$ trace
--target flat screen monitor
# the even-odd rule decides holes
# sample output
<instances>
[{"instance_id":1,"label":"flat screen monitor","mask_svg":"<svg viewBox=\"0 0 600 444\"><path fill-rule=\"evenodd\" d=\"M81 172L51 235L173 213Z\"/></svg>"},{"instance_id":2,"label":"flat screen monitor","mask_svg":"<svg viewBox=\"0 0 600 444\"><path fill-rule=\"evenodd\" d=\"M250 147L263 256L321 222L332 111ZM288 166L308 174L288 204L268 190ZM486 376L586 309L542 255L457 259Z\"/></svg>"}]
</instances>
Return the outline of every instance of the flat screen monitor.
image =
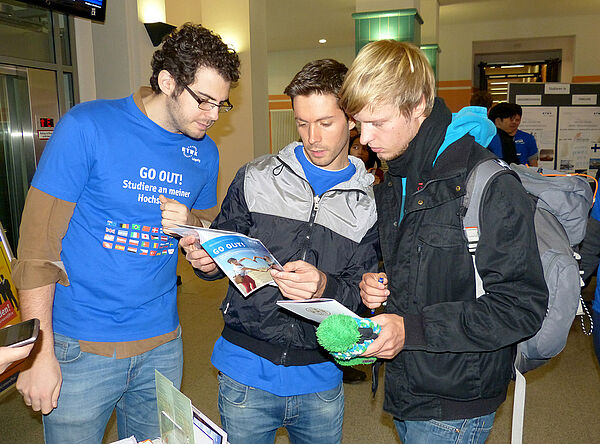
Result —
<instances>
[{"instance_id":1,"label":"flat screen monitor","mask_svg":"<svg viewBox=\"0 0 600 444\"><path fill-rule=\"evenodd\" d=\"M49 9L58 11L80 17L86 18L97 21L104 21L105 17L107 0L21 0L27 3L32 4Z\"/></svg>"}]
</instances>

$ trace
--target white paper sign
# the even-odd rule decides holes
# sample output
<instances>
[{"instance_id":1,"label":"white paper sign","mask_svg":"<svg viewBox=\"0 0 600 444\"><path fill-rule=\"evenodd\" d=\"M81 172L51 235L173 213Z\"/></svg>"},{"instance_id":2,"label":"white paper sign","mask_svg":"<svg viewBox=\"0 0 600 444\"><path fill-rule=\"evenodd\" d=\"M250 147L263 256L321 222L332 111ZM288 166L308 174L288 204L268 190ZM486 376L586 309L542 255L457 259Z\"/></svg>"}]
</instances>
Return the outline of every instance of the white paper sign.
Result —
<instances>
[{"instance_id":1,"label":"white paper sign","mask_svg":"<svg viewBox=\"0 0 600 444\"><path fill-rule=\"evenodd\" d=\"M573 94L572 97L572 104L575 105L597 105L597 95L595 94Z\"/></svg>"},{"instance_id":2,"label":"white paper sign","mask_svg":"<svg viewBox=\"0 0 600 444\"><path fill-rule=\"evenodd\" d=\"M545 89L544 93L547 94L570 94L570 84L564 83L546 83L545 85Z\"/></svg>"},{"instance_id":3,"label":"white paper sign","mask_svg":"<svg viewBox=\"0 0 600 444\"><path fill-rule=\"evenodd\" d=\"M516 103L522 106L537 106L542 104L542 96L540 95L516 95Z\"/></svg>"},{"instance_id":4,"label":"white paper sign","mask_svg":"<svg viewBox=\"0 0 600 444\"><path fill-rule=\"evenodd\" d=\"M558 128L558 157L557 169L567 172L583 172L592 175L600 168L600 107L561 107Z\"/></svg>"},{"instance_id":5,"label":"white paper sign","mask_svg":"<svg viewBox=\"0 0 600 444\"><path fill-rule=\"evenodd\" d=\"M523 107L523 113L521 122L519 129L533 135L536 140L538 151L538 165L544 168L554 168L554 161L555 157L557 116L557 107L553 106L533 106L529 107Z\"/></svg>"}]
</instances>

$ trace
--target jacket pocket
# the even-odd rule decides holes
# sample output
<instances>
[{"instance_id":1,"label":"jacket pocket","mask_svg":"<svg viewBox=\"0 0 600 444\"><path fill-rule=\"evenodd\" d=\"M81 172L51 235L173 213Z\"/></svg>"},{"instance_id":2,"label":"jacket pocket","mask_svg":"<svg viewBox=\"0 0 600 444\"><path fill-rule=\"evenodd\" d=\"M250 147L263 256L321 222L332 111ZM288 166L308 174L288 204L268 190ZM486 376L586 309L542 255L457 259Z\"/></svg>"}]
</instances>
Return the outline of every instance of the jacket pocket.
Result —
<instances>
[{"instance_id":1,"label":"jacket pocket","mask_svg":"<svg viewBox=\"0 0 600 444\"><path fill-rule=\"evenodd\" d=\"M498 396L504 391L511 377L513 357L510 347L496 351L484 353L450 353L406 352L406 373L408 389L413 395L440 397L453 400L464 401Z\"/></svg>"},{"instance_id":2,"label":"jacket pocket","mask_svg":"<svg viewBox=\"0 0 600 444\"><path fill-rule=\"evenodd\" d=\"M415 395L440 397L457 400L471 400L481 397L481 391L478 355L473 353L432 353L420 351L422 352L406 352L406 358L408 391Z\"/></svg>"},{"instance_id":3,"label":"jacket pocket","mask_svg":"<svg viewBox=\"0 0 600 444\"><path fill-rule=\"evenodd\" d=\"M474 275L471 257L467 249L461 228L445 225L424 224L418 238L416 254L418 258L418 262L415 273L414 294L418 298L418 310L428 305L443 302L466 300L475 298Z\"/></svg>"}]
</instances>

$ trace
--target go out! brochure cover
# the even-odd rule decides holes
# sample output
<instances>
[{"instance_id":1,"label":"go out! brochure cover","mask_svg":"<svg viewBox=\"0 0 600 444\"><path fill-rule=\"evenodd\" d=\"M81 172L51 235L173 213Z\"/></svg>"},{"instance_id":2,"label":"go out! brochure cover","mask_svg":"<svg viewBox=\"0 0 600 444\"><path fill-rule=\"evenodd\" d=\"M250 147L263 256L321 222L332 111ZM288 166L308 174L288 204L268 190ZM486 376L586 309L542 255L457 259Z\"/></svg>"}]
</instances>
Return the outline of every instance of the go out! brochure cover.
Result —
<instances>
[{"instance_id":1,"label":"go out! brochure cover","mask_svg":"<svg viewBox=\"0 0 600 444\"><path fill-rule=\"evenodd\" d=\"M236 232L179 224L164 231L169 234L182 237L191 235L195 237L198 243L213 259L219 267L235 285L245 298L256 290L266 285L276 285L268 271L272 268L283 271L282 266L268 250L261 241Z\"/></svg>"}]
</instances>

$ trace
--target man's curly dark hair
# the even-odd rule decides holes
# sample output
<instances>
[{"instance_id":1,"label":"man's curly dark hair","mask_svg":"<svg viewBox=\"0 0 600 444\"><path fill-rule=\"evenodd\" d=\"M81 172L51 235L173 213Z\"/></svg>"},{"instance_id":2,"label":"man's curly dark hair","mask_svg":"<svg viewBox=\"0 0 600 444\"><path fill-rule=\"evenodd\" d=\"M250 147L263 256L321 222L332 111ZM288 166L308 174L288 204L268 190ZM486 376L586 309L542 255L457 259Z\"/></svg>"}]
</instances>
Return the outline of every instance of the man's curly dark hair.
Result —
<instances>
[{"instance_id":1,"label":"man's curly dark hair","mask_svg":"<svg viewBox=\"0 0 600 444\"><path fill-rule=\"evenodd\" d=\"M238 81L240 74L240 61L237 53L232 49L228 48L219 35L200 25L188 22L172 32L163 39L162 47L155 52L152 58L151 65L153 72L149 82L153 91L159 94L158 75L163 70L167 70L176 81L175 95L182 93L183 87L193 83L197 69L202 67L215 69L225 80L234 83Z\"/></svg>"}]
</instances>

